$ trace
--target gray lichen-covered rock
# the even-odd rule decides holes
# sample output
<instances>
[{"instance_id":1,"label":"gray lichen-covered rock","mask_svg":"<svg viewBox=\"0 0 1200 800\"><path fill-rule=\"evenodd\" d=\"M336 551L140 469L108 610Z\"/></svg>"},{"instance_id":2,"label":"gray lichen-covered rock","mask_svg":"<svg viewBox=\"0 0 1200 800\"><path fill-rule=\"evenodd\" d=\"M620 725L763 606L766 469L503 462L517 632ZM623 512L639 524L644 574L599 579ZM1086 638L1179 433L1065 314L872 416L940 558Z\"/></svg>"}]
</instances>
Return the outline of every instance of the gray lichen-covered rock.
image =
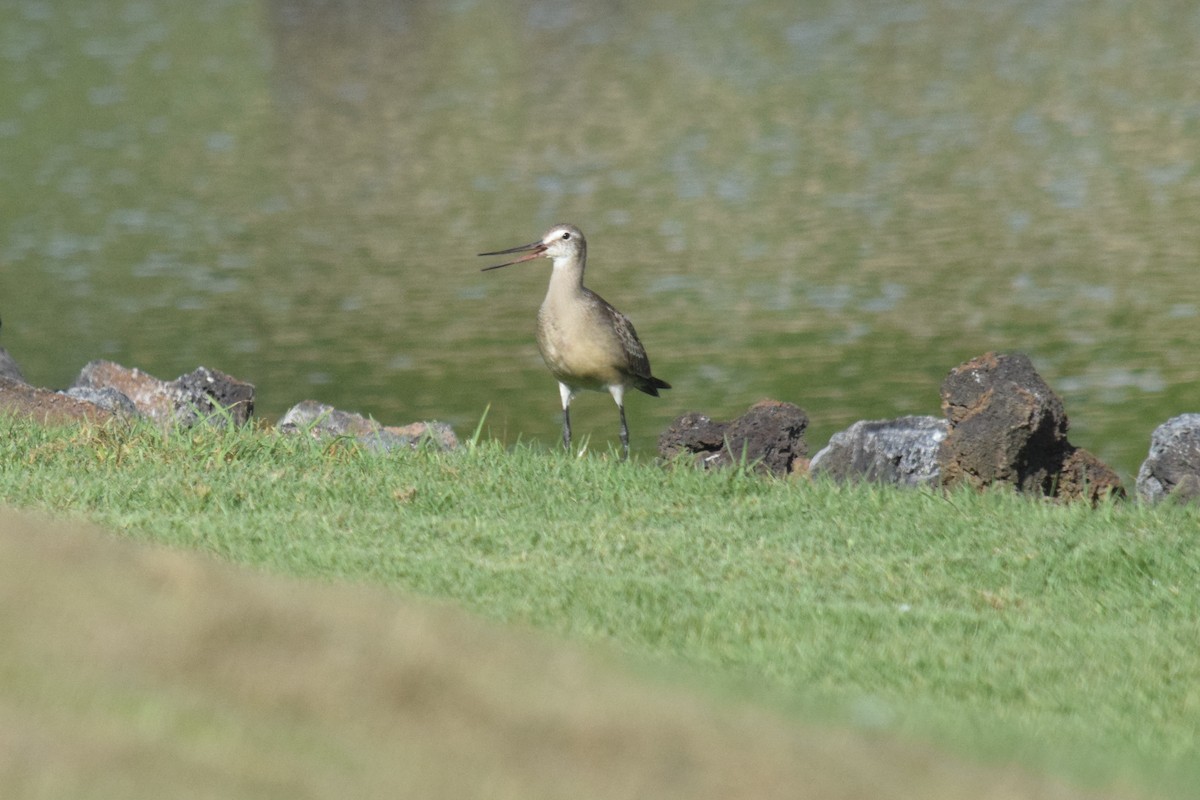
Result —
<instances>
[{"instance_id":1,"label":"gray lichen-covered rock","mask_svg":"<svg viewBox=\"0 0 1200 800\"><path fill-rule=\"evenodd\" d=\"M809 470L811 476L823 475L840 482L863 481L911 487L938 483L940 476L938 458L939 448L948 431L948 423L943 419L931 416L908 416L891 420L861 421L832 436L828 445L813 457Z\"/></svg>"},{"instance_id":2,"label":"gray lichen-covered rock","mask_svg":"<svg viewBox=\"0 0 1200 800\"><path fill-rule=\"evenodd\" d=\"M803 460L808 453L804 435L808 422L807 413L793 404L772 400L764 400L755 404L742 416L728 423L715 421L704 415L693 412L679 416L659 437L659 455L670 460L689 454L698 466L709 468L734 465L743 461L755 464L757 469L779 475L790 474L796 463Z\"/></svg>"},{"instance_id":3,"label":"gray lichen-covered rock","mask_svg":"<svg viewBox=\"0 0 1200 800\"><path fill-rule=\"evenodd\" d=\"M1189 413L1172 418L1156 428L1153 432L1148 456L1141 466L1137 478L1137 493L1142 500L1151 503L1160 501L1169 496L1182 501L1194 501L1200 498L1200 413Z\"/></svg>"},{"instance_id":4,"label":"gray lichen-covered rock","mask_svg":"<svg viewBox=\"0 0 1200 800\"><path fill-rule=\"evenodd\" d=\"M1118 475L1092 454L1075 447L1065 438L1069 424L1060 398L1047 386L1026 355L987 353L953 369L942 385L942 407L950 428L938 451L942 484L949 487L964 485L979 488L996 485L1009 485L1021 492L1068 500L1087 499L1093 502L1112 496L1124 497L1125 492Z\"/></svg>"},{"instance_id":5,"label":"gray lichen-covered rock","mask_svg":"<svg viewBox=\"0 0 1200 800\"><path fill-rule=\"evenodd\" d=\"M400 448L415 448L427 442L443 450L456 449L460 444L450 425L442 422L418 422L403 426L386 426L355 413L342 411L314 400L305 400L290 408L277 424L277 430L287 434L306 433L317 438L328 436L344 436L352 438L371 450L388 451Z\"/></svg>"},{"instance_id":6,"label":"gray lichen-covered rock","mask_svg":"<svg viewBox=\"0 0 1200 800\"><path fill-rule=\"evenodd\" d=\"M136 406L126 395L112 387L106 387L99 389L88 387L73 387L61 393L74 399L90 403L115 414L129 418L141 416Z\"/></svg>"},{"instance_id":7,"label":"gray lichen-covered rock","mask_svg":"<svg viewBox=\"0 0 1200 800\"><path fill-rule=\"evenodd\" d=\"M220 425L227 420L236 425L244 425L253 414L255 386L214 370L201 367L170 382L166 382L135 368L127 368L109 361L97 360L86 365L75 380L72 389L99 390L113 389L128 398L141 414L161 423L190 427L201 422Z\"/></svg>"}]
</instances>

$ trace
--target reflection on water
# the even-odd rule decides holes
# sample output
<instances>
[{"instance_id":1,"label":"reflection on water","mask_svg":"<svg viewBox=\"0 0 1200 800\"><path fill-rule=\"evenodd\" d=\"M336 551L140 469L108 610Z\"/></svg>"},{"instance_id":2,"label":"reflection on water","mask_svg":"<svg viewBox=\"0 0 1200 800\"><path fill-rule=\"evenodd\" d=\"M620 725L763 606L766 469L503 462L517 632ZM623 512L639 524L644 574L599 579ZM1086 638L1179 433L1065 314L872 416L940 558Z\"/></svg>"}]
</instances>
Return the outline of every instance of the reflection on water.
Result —
<instances>
[{"instance_id":1,"label":"reflection on water","mask_svg":"<svg viewBox=\"0 0 1200 800\"><path fill-rule=\"evenodd\" d=\"M576 221L592 243L588 283L631 316L672 393L629 403L635 449L650 452L655 432L684 409L730 416L765 394L797 402L811 412L814 446L855 419L938 412L938 385L950 367L989 349L1026 351L1067 402L1075 440L1132 473L1157 422L1195 408L1200 188L1200 13L1157 2L947 4L938 2L571 3L264 2L112 0L83 5L16 0L0 8L0 204L0 303L6 344L37 383L64 384L87 359L110 357L169 378L205 363L257 383L265 415L310 396L390 421L437 417L469 430L489 404L493 436L556 441L558 398L532 343L533 318L548 276L542 263L481 275L473 253L532 239L555 221ZM598 395L577 401L577 431L613 445L611 402Z\"/></svg>"}]
</instances>

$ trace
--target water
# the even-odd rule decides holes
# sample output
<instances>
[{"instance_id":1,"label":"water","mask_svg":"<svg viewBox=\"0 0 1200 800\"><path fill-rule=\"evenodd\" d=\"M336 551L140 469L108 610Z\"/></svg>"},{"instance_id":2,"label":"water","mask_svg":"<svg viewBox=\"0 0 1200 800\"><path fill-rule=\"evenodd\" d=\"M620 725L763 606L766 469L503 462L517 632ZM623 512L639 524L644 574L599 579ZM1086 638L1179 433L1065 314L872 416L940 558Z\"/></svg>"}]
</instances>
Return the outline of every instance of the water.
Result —
<instances>
[{"instance_id":1,"label":"water","mask_svg":"<svg viewBox=\"0 0 1200 800\"><path fill-rule=\"evenodd\" d=\"M0 339L35 383L64 386L88 359L107 357L169 379L204 363L257 384L260 414L271 418L307 396L396 423L437 417L469 433L488 406L491 436L555 443L558 435L557 390L539 360L531 334L549 263L481 274L475 253L529 242L558 220L578 223L590 238L589 284L634 319L658 374L676 387L660 400L637 396L628 403L635 450L652 453L656 433L684 410L731 417L764 395L792 401L809 410L813 450L855 419L939 412L938 385L952 366L989 350L1026 352L1066 402L1073 439L1130 475L1144 456L1155 424L1197 407L1200 225L1200 12L1167 2L902 2L576 3L258 2L118 0L81 4L7 0L0 7ZM583 395L572 410L576 431L601 449L616 445L616 413L606 396Z\"/></svg>"}]
</instances>

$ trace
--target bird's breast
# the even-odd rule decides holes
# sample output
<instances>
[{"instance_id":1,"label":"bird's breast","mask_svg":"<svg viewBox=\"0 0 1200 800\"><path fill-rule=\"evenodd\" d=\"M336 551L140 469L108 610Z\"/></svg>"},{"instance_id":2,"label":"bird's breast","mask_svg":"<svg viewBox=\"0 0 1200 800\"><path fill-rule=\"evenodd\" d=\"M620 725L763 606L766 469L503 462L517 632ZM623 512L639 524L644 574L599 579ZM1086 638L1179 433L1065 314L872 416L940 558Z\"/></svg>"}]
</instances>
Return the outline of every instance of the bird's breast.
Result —
<instances>
[{"instance_id":1,"label":"bird's breast","mask_svg":"<svg viewBox=\"0 0 1200 800\"><path fill-rule=\"evenodd\" d=\"M573 387L589 389L601 389L625 381L620 369L623 363L618 342L600 317L584 302L563 304L548 296L538 315L537 340L541 354L547 366L557 379Z\"/></svg>"}]
</instances>

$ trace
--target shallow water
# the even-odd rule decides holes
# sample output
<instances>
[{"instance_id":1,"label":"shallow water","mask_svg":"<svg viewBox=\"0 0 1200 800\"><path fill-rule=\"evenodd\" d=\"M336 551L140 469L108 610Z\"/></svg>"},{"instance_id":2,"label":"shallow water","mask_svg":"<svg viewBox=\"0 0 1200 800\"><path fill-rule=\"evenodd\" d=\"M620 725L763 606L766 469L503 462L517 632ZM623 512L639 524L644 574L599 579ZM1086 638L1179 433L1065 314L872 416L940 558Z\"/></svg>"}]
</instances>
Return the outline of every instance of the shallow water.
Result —
<instances>
[{"instance_id":1,"label":"shallow water","mask_svg":"<svg viewBox=\"0 0 1200 800\"><path fill-rule=\"evenodd\" d=\"M578 223L590 238L589 284L634 319L658 374L676 387L660 400L636 396L628 401L635 448L650 454L658 430L687 409L731 417L764 395L792 401L809 410L813 451L853 420L939 412L938 387L949 368L988 350L1027 352L1067 405L1073 439L1130 475L1144 456L1154 425L1198 406L1200 144L1200 11L1169 2L867 2L618 3L208 2L180 4L147 0L74 4L14 0L0 5L0 338L35 383L64 386L88 359L107 357L169 379L204 363L255 383L267 418L308 396L390 422L439 417L469 434L484 412L493 437L556 442L558 394L538 357L531 333L549 262L482 274L476 253L528 242L558 220ZM602 450L616 445L616 413L606 396L584 395L572 408L576 431Z\"/></svg>"}]
</instances>

